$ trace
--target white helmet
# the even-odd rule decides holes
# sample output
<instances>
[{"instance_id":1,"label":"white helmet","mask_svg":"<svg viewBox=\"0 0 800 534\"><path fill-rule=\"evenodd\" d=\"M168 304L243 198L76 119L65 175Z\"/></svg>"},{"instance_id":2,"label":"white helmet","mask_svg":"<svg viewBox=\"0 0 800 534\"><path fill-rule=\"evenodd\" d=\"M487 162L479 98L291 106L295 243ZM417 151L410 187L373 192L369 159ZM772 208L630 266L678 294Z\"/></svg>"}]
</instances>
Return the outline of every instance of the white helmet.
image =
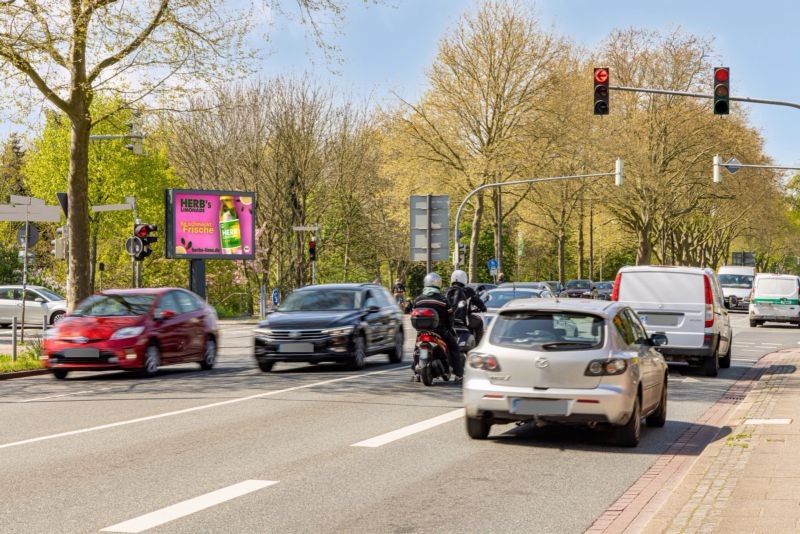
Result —
<instances>
[{"instance_id":1,"label":"white helmet","mask_svg":"<svg viewBox=\"0 0 800 534\"><path fill-rule=\"evenodd\" d=\"M455 283L457 282L463 285L466 285L468 280L467 273L462 270L454 270L451 276L451 283Z\"/></svg>"},{"instance_id":2,"label":"white helmet","mask_svg":"<svg viewBox=\"0 0 800 534\"><path fill-rule=\"evenodd\" d=\"M429 272L424 278L423 283L424 287L435 287L441 289L442 287L442 279L438 274L434 272Z\"/></svg>"}]
</instances>

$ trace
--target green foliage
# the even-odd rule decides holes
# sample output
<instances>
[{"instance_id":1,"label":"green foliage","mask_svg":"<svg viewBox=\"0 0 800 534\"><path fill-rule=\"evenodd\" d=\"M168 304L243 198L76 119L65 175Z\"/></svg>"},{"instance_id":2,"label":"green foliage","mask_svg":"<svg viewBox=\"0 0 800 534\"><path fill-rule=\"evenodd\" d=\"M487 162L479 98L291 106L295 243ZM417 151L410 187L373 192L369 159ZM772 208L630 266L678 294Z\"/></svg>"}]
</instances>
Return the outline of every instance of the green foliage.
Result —
<instances>
[{"instance_id":1,"label":"green foliage","mask_svg":"<svg viewBox=\"0 0 800 534\"><path fill-rule=\"evenodd\" d=\"M0 373L6 373L18 371L33 370L42 368L43 366L39 356L32 351L26 351L21 354L19 354L16 360L12 362L11 355L0 355Z\"/></svg>"}]
</instances>

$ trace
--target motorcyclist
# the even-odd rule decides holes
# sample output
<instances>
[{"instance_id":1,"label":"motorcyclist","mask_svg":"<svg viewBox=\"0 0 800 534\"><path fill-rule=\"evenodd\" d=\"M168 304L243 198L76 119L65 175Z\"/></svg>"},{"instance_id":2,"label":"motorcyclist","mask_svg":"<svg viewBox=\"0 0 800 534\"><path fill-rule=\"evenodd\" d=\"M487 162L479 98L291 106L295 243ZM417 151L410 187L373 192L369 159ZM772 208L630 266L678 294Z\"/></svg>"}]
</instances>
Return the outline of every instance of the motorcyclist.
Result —
<instances>
[{"instance_id":1,"label":"motorcyclist","mask_svg":"<svg viewBox=\"0 0 800 534\"><path fill-rule=\"evenodd\" d=\"M403 305L402 304L405 299L405 287L403 283L401 278L397 278L396 283L392 287L392 292L395 299L398 305Z\"/></svg>"},{"instance_id":2,"label":"motorcyclist","mask_svg":"<svg viewBox=\"0 0 800 534\"><path fill-rule=\"evenodd\" d=\"M448 304L446 299L442 293L442 279L437 273L431 272L426 275L423 281L424 287L421 294L414 300L414 308L429 308L435 310L439 316L438 327L432 330L444 340L448 348L448 357L450 366L457 382L461 381L463 373L463 362L457 340L453 332L452 315L453 311Z\"/></svg>"},{"instance_id":3,"label":"motorcyclist","mask_svg":"<svg viewBox=\"0 0 800 534\"><path fill-rule=\"evenodd\" d=\"M466 325L474 334L476 344L480 342L484 331L484 326L482 318L472 311L486 312L486 307L484 302L475 292L472 288L467 286L467 273L462 270L455 270L451 276L451 287L446 294L450 305L454 310L454 317L462 316ZM459 311L459 304L465 307Z\"/></svg>"}]
</instances>

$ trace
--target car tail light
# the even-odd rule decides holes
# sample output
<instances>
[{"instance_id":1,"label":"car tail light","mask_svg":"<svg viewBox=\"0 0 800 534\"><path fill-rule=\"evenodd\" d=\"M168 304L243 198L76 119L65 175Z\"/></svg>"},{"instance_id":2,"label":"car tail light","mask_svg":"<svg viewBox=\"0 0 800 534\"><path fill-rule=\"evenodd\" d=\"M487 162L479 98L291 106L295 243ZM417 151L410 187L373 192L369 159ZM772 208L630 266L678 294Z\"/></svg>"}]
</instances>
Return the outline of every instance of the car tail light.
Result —
<instances>
[{"instance_id":1,"label":"car tail light","mask_svg":"<svg viewBox=\"0 0 800 534\"><path fill-rule=\"evenodd\" d=\"M413 310L411 315L415 317L432 317L436 315L435 309L427 308L418 308Z\"/></svg>"},{"instance_id":2,"label":"car tail light","mask_svg":"<svg viewBox=\"0 0 800 534\"><path fill-rule=\"evenodd\" d=\"M489 355L477 353L472 353L469 355L468 362L469 366L476 369L481 369L494 372L501 370L498 360L493 355Z\"/></svg>"},{"instance_id":3,"label":"car tail light","mask_svg":"<svg viewBox=\"0 0 800 534\"><path fill-rule=\"evenodd\" d=\"M430 334L420 334L418 337L418 342L434 343L435 344L436 343L436 339L434 335Z\"/></svg>"},{"instance_id":4,"label":"car tail light","mask_svg":"<svg viewBox=\"0 0 800 534\"><path fill-rule=\"evenodd\" d=\"M602 360L592 360L589 364L584 374L587 376L610 376L622 374L627 370L628 364L627 360L623 359L604 359Z\"/></svg>"},{"instance_id":5,"label":"car tail light","mask_svg":"<svg viewBox=\"0 0 800 534\"><path fill-rule=\"evenodd\" d=\"M620 285L622 277L622 273L618 272L616 276L612 291L611 298L612 301L619 301L619 295Z\"/></svg>"},{"instance_id":6,"label":"car tail light","mask_svg":"<svg viewBox=\"0 0 800 534\"><path fill-rule=\"evenodd\" d=\"M704 275L705 301L705 327L708 328L713 326L714 322L714 311L713 298L710 279L708 275Z\"/></svg>"}]
</instances>

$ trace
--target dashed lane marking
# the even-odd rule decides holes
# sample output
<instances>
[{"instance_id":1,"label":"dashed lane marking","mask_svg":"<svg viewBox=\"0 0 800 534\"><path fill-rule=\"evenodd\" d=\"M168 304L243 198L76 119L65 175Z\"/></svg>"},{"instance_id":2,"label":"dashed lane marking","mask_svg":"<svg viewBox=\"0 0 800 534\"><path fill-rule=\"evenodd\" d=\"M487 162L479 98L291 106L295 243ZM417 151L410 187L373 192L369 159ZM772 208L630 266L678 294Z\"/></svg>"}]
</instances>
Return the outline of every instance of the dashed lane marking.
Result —
<instances>
[{"instance_id":1,"label":"dashed lane marking","mask_svg":"<svg viewBox=\"0 0 800 534\"><path fill-rule=\"evenodd\" d=\"M412 435L418 433L422 432L462 417L465 415L465 410L461 408L436 417L419 422L387 433L353 444L350 446L357 447L361 447L376 448Z\"/></svg>"}]
</instances>

